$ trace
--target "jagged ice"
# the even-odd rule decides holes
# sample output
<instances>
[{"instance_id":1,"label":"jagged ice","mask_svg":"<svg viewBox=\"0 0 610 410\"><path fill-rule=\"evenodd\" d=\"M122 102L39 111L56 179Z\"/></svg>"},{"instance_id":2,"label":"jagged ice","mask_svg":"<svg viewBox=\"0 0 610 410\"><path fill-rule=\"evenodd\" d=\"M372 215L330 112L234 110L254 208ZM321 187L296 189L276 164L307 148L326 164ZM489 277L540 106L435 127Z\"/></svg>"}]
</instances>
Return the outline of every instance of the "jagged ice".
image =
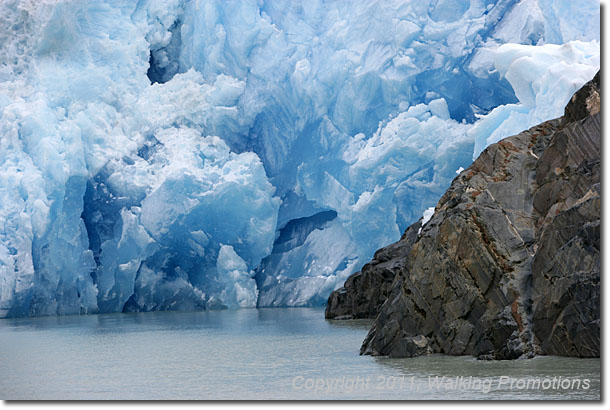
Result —
<instances>
[{"instance_id":1,"label":"jagged ice","mask_svg":"<svg viewBox=\"0 0 610 410\"><path fill-rule=\"evenodd\" d=\"M488 144L561 114L572 93L599 69L599 2L556 0L444 0L352 2L348 1L61 1L5 0L0 7L0 317L13 316L234 307L319 305L379 248L398 239L402 231L436 203L460 168L465 168Z\"/></svg>"}]
</instances>

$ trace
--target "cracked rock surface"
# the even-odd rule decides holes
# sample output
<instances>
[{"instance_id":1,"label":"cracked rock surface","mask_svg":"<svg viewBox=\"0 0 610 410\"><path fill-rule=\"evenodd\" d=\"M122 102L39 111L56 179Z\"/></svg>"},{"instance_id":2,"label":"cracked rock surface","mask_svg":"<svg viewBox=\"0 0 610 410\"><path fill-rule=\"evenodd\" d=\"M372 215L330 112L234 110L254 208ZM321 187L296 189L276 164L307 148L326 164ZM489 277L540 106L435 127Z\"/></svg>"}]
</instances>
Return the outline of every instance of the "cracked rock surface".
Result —
<instances>
[{"instance_id":1,"label":"cracked rock surface","mask_svg":"<svg viewBox=\"0 0 610 410\"><path fill-rule=\"evenodd\" d=\"M546 122L488 147L471 165L458 176L438 203L431 219L422 227L421 221L411 226L399 241L377 252L373 260L346 281L345 286L330 295L326 312L327 319L375 318L374 323L361 348L361 354L409 357L430 353L475 356L488 359L512 359L543 354L583 357L600 357L600 156L601 148L600 73L575 94L561 118Z\"/></svg>"}]
</instances>

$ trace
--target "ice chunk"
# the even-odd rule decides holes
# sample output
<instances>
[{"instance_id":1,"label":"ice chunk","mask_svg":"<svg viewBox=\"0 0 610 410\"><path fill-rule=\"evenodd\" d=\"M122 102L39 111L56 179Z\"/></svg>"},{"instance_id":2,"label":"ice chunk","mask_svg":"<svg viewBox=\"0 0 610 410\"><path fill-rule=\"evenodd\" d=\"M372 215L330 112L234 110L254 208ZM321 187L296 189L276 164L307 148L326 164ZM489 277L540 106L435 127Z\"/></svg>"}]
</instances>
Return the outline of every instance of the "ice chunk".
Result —
<instances>
[{"instance_id":1,"label":"ice chunk","mask_svg":"<svg viewBox=\"0 0 610 410\"><path fill-rule=\"evenodd\" d=\"M430 220L434 213L435 208L434 207L430 207L425 210L422 217L422 226L424 225Z\"/></svg>"},{"instance_id":2,"label":"ice chunk","mask_svg":"<svg viewBox=\"0 0 610 410\"><path fill-rule=\"evenodd\" d=\"M446 101L442 98L429 101L428 105L431 114L440 118L444 120L449 120L450 116L448 108Z\"/></svg>"},{"instance_id":3,"label":"ice chunk","mask_svg":"<svg viewBox=\"0 0 610 410\"><path fill-rule=\"evenodd\" d=\"M217 269L220 280L223 284L220 298L227 307L256 307L258 293L255 280L253 279L254 273L248 270L248 266L244 260L235 252L232 246L228 245L221 245L217 261Z\"/></svg>"},{"instance_id":4,"label":"ice chunk","mask_svg":"<svg viewBox=\"0 0 610 410\"><path fill-rule=\"evenodd\" d=\"M498 107L478 121L469 133L475 140L475 159L486 146L542 122L561 116L565 106L575 91L592 78L600 68L600 45L595 41L589 42L573 41L562 45L549 44L537 47L514 44L501 45L495 52L495 65L499 72L509 80L519 100L519 104L509 104Z\"/></svg>"},{"instance_id":5,"label":"ice chunk","mask_svg":"<svg viewBox=\"0 0 610 410\"><path fill-rule=\"evenodd\" d=\"M420 234L422 230L425 225L432 217L434 213L435 209L434 207L430 207L425 210L423 214L421 222L421 226L418 231L418 235Z\"/></svg>"},{"instance_id":6,"label":"ice chunk","mask_svg":"<svg viewBox=\"0 0 610 410\"><path fill-rule=\"evenodd\" d=\"M309 233L303 243L295 243L295 247L274 249L274 253L264 259L256 276L259 293L258 306L276 307L281 306L315 306L325 303L331 291L344 281L358 266L357 250L349 234L337 218L320 226Z\"/></svg>"}]
</instances>

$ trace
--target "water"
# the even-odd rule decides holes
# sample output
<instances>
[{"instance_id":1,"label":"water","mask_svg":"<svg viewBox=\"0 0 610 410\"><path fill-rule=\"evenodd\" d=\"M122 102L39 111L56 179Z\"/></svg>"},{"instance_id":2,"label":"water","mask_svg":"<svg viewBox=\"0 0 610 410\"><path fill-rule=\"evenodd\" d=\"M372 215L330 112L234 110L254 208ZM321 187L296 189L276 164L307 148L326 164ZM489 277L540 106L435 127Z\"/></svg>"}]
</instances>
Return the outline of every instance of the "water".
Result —
<instances>
[{"instance_id":1,"label":"water","mask_svg":"<svg viewBox=\"0 0 610 410\"><path fill-rule=\"evenodd\" d=\"M168 312L12 319L0 320L0 398L6 400L29 399L469 399L600 399L600 360L550 357L504 362L482 362L469 357L450 357L439 355L410 359L374 358L357 354L369 327L369 321L336 322L323 320L323 309L294 308L199 312ZM527 379L547 384L539 386L526 385ZM584 379L588 379L589 389L584 388ZM567 388L556 385L563 380Z\"/></svg>"}]
</instances>

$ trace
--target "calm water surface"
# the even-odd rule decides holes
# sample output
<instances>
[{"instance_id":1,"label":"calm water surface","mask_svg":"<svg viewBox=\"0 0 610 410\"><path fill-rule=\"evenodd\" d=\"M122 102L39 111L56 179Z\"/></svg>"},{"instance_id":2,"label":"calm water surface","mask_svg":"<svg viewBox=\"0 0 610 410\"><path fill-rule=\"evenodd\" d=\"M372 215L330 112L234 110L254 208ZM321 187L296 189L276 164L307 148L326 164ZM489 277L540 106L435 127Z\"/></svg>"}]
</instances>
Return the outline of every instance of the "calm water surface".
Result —
<instances>
[{"instance_id":1,"label":"calm water surface","mask_svg":"<svg viewBox=\"0 0 610 410\"><path fill-rule=\"evenodd\" d=\"M357 355L369 327L369 321L336 322L324 320L323 309L246 309L231 311L142 313L15 319L0 320L0 399L10 400L25 399L468 399L600 399L600 360L547 357L506 362L485 362L466 357L431 356L411 359L376 358Z\"/></svg>"}]
</instances>

